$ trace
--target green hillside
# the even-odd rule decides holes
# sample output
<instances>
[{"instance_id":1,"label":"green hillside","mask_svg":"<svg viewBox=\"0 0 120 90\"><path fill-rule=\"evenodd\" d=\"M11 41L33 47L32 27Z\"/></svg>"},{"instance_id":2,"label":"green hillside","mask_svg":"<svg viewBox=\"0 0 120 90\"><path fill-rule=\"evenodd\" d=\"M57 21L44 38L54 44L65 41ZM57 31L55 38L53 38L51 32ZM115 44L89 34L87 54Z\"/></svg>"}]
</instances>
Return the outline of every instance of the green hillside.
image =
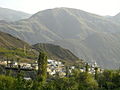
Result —
<instances>
[{"instance_id":1,"label":"green hillside","mask_svg":"<svg viewBox=\"0 0 120 90\"><path fill-rule=\"evenodd\" d=\"M17 38L12 36L12 35L6 33L0 32L0 59L3 60L9 59L10 60L15 60L19 59L24 62L33 62L31 61L36 59L36 51L32 49L32 47L27 43Z\"/></svg>"},{"instance_id":2,"label":"green hillside","mask_svg":"<svg viewBox=\"0 0 120 90\"><path fill-rule=\"evenodd\" d=\"M37 59L38 53L39 51L43 51L46 52L47 55L49 59L60 60L64 61L62 62L72 63L72 64L76 62L81 62L81 59L80 61L78 57L77 57L71 52L67 49L65 49L57 45L43 43L32 45L34 46L31 46L27 43L17 38L12 36L12 35L6 33L0 32L0 59L3 60L7 59L7 58L11 60L17 60L18 58L22 60L20 61L27 62L32 62L32 61Z\"/></svg>"}]
</instances>

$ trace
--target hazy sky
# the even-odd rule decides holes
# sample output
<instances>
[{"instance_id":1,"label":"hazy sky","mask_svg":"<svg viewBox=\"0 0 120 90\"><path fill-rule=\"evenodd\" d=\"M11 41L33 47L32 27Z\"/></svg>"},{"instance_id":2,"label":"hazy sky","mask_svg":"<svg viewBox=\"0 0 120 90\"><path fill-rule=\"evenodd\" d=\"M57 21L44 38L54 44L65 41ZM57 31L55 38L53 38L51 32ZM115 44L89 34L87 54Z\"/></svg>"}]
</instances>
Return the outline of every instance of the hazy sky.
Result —
<instances>
[{"instance_id":1,"label":"hazy sky","mask_svg":"<svg viewBox=\"0 0 120 90\"><path fill-rule=\"evenodd\" d=\"M102 15L114 15L120 12L120 0L0 0L0 7L3 7L12 9L22 11L29 13L35 13L41 10L52 8L59 7L67 7L80 9L86 11L97 14Z\"/></svg>"}]
</instances>

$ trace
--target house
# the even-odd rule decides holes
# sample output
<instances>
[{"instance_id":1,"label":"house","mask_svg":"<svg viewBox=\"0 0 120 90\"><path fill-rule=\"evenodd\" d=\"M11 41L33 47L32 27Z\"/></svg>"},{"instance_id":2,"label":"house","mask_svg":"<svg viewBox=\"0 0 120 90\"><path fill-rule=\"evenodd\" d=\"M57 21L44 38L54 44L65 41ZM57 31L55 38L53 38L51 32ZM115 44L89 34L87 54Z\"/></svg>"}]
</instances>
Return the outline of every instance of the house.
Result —
<instances>
[{"instance_id":1,"label":"house","mask_svg":"<svg viewBox=\"0 0 120 90\"><path fill-rule=\"evenodd\" d=\"M31 65L32 64L26 63L20 63L21 68L32 68Z\"/></svg>"},{"instance_id":2,"label":"house","mask_svg":"<svg viewBox=\"0 0 120 90\"><path fill-rule=\"evenodd\" d=\"M24 77L25 80L31 80L31 78L29 77Z\"/></svg>"}]
</instances>

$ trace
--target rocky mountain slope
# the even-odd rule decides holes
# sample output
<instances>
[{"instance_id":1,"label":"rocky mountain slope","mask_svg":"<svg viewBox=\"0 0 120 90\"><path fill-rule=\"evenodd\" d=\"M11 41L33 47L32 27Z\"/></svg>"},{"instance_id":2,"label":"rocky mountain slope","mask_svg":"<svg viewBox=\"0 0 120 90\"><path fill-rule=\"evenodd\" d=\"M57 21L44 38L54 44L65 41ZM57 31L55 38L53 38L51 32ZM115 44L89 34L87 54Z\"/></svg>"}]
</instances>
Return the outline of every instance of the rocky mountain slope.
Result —
<instances>
[{"instance_id":1,"label":"rocky mountain slope","mask_svg":"<svg viewBox=\"0 0 120 90\"><path fill-rule=\"evenodd\" d=\"M57 45L55 45L47 43L39 43L34 45L33 44L34 49L36 49L38 51L42 51L46 53L49 59L57 60L64 61L64 62L67 61L72 64L81 60L72 53L72 52L67 49L65 49Z\"/></svg>"},{"instance_id":2,"label":"rocky mountain slope","mask_svg":"<svg viewBox=\"0 0 120 90\"><path fill-rule=\"evenodd\" d=\"M4 32L10 33L10 34L15 36L32 44L41 43L53 43L57 45L61 45L61 46L70 50L76 55L80 58L81 58L89 62L93 62L96 61L101 67L108 68L118 68L120 63L119 57L120 55L118 55L120 52L120 44L119 40L120 34L120 23L118 22L105 17L93 14L83 11L75 9L67 8L56 8L54 9L50 9L42 11L39 12L35 14L28 19L10 23L1 23L0 26L0 30Z\"/></svg>"},{"instance_id":3,"label":"rocky mountain slope","mask_svg":"<svg viewBox=\"0 0 120 90\"><path fill-rule=\"evenodd\" d=\"M31 46L29 44L15 37L14 37L11 35L0 31L0 47L11 48L9 47L20 48L24 48L24 46L28 47L29 49Z\"/></svg>"},{"instance_id":4,"label":"rocky mountain slope","mask_svg":"<svg viewBox=\"0 0 120 90\"><path fill-rule=\"evenodd\" d=\"M31 16L32 15L22 12L13 10L5 8L1 8L0 6L0 20L11 21L15 21L23 19L25 19Z\"/></svg>"},{"instance_id":5,"label":"rocky mountain slope","mask_svg":"<svg viewBox=\"0 0 120 90\"><path fill-rule=\"evenodd\" d=\"M57 45L57 46L52 44L42 43L36 44L32 46L31 46L27 43L17 38L12 36L12 35L2 32L0 32L0 58L9 56L9 58L15 57L13 58L18 57L24 59L25 62L26 60L30 62L34 59L34 60L38 58L35 58L38 56L38 52L40 51L44 51L47 55L49 59L59 60L65 62L70 63L81 62L81 60L68 50L61 47ZM25 51L24 49L26 49L26 51ZM26 54L24 53L26 52Z\"/></svg>"},{"instance_id":6,"label":"rocky mountain slope","mask_svg":"<svg viewBox=\"0 0 120 90\"><path fill-rule=\"evenodd\" d=\"M112 17L110 17L111 20L118 23L119 25L120 23L120 13L118 13L118 14Z\"/></svg>"},{"instance_id":7,"label":"rocky mountain slope","mask_svg":"<svg viewBox=\"0 0 120 90\"><path fill-rule=\"evenodd\" d=\"M6 60L7 59L15 61L19 59L21 63L22 62L30 62L31 63L35 61L33 60L35 60L37 56L37 52L31 48L33 47L31 46L27 43L17 38L12 36L12 35L2 32L0 32L0 60Z\"/></svg>"}]
</instances>

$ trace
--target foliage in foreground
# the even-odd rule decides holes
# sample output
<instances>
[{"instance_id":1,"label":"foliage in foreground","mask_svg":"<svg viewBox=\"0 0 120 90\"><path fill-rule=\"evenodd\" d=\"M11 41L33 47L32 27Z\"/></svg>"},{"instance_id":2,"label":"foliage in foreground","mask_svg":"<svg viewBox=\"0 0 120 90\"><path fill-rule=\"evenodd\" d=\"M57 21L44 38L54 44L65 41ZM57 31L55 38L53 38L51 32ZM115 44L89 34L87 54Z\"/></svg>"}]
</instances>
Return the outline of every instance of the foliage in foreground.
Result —
<instances>
[{"instance_id":1,"label":"foliage in foreground","mask_svg":"<svg viewBox=\"0 0 120 90\"><path fill-rule=\"evenodd\" d=\"M120 72L118 71L107 70L102 73L103 74L98 74L98 76L97 80L94 79L94 75L86 73L87 72L80 72L77 70L76 69L73 73L73 75L69 77L59 78L61 77L56 77L48 79L47 81L43 83L39 82L39 80L35 79L37 80L24 80L23 77L14 78L10 76L0 75L0 90L120 90Z\"/></svg>"}]
</instances>

